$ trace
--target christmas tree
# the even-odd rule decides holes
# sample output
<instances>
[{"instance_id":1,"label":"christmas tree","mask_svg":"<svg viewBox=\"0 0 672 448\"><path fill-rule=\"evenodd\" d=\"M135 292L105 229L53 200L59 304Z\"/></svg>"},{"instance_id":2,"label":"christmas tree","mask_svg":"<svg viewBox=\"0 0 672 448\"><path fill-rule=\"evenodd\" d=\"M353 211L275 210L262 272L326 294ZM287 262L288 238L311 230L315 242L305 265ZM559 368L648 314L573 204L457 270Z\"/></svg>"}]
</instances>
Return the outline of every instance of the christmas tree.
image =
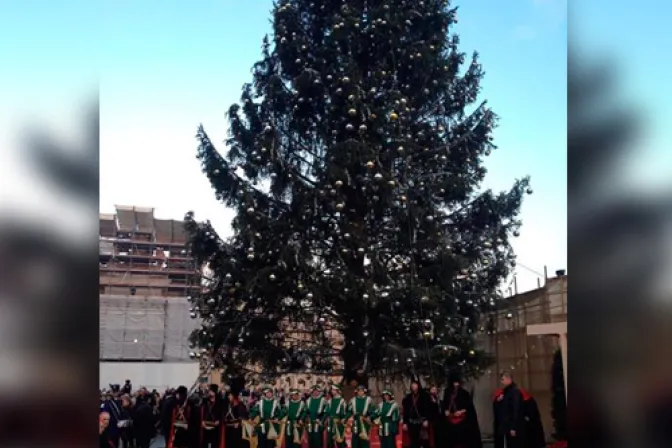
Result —
<instances>
[{"instance_id":1,"label":"christmas tree","mask_svg":"<svg viewBox=\"0 0 672 448\"><path fill-rule=\"evenodd\" d=\"M529 179L518 179L509 192L497 193L482 189L484 158L496 149L492 135L497 117L479 97L479 85L484 73L475 53L468 63L451 28L457 23L456 9L445 0L346 0L339 2L284 0L273 6L272 38L264 38L261 60L254 65L252 82L243 86L240 104L230 106L227 153L219 153L203 128L198 129L198 157L219 201L236 210L231 238L222 239L208 222L200 224L190 212L186 217L193 255L211 269L209 284L202 297L194 298L194 315L203 319L203 326L191 339L198 355L235 374L255 365L270 377L288 371L332 372L342 369L345 379L412 374L439 381L449 370L475 377L490 360L474 344L482 313L497 306L498 289L516 263L508 240L519 232L518 214Z\"/></svg>"}]
</instances>

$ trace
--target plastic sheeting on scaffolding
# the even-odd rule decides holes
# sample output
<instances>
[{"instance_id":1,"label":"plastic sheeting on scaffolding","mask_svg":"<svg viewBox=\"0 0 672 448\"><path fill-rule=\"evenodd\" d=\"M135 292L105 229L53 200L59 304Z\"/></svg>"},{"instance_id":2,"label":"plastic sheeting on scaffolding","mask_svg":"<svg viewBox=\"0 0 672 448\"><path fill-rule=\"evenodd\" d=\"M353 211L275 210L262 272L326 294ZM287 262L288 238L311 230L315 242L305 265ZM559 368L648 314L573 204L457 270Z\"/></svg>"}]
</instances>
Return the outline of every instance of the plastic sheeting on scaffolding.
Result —
<instances>
[{"instance_id":1,"label":"plastic sheeting on scaffolding","mask_svg":"<svg viewBox=\"0 0 672 448\"><path fill-rule=\"evenodd\" d=\"M186 298L144 298L136 296L100 295L100 359L107 361L156 361L179 362L189 360L188 337L198 325L198 321L191 318L189 310L190 305Z\"/></svg>"}]
</instances>

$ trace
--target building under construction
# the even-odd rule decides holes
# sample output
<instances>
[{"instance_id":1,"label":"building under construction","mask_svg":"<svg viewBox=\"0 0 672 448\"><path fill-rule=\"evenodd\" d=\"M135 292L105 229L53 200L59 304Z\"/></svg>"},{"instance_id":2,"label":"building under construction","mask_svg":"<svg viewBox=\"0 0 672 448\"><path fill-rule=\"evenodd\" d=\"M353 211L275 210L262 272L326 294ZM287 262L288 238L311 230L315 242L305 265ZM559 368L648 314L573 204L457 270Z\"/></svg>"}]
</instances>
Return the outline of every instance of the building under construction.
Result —
<instances>
[{"instance_id":1,"label":"building under construction","mask_svg":"<svg viewBox=\"0 0 672 448\"><path fill-rule=\"evenodd\" d=\"M100 214L99 268L100 272L100 332L101 388L130 378L134 384L155 387L172 387L194 380L198 373L198 365L189 358L188 337L199 323L190 317L188 297L197 294L201 287L199 268L187 252L187 239L183 221L155 219L154 209L128 206L116 206L116 214Z\"/></svg>"},{"instance_id":2,"label":"building under construction","mask_svg":"<svg viewBox=\"0 0 672 448\"><path fill-rule=\"evenodd\" d=\"M183 226L183 221L155 219L153 208L126 207L116 206L116 214L100 214L100 294L113 295L128 295L144 297L185 297L200 289L198 268L186 251L186 236Z\"/></svg>"},{"instance_id":3,"label":"building under construction","mask_svg":"<svg viewBox=\"0 0 672 448\"><path fill-rule=\"evenodd\" d=\"M567 322L568 278L564 270L559 270L554 277L548 278L536 289L522 293L515 293L504 301L503 306L491 316L495 327L480 341L483 349L494 356L494 364L486 375L476 383L474 401L480 420L492 423L492 392L499 387L499 373L507 371L513 374L517 384L531 393L536 398L541 418L547 437L553 432L553 421L551 413L552 389L552 370L555 352L560 349L559 338L540 335L528 335L528 326L563 322ZM485 433L492 426L485 426L483 429Z\"/></svg>"}]
</instances>

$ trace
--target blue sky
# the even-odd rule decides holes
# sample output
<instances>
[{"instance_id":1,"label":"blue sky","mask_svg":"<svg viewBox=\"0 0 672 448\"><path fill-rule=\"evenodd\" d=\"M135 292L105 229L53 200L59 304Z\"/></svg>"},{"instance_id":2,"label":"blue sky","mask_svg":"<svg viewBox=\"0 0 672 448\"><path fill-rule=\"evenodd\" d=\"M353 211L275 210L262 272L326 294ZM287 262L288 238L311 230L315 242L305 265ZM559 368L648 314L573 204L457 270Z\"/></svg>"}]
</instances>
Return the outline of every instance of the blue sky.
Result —
<instances>
[{"instance_id":1,"label":"blue sky","mask_svg":"<svg viewBox=\"0 0 672 448\"><path fill-rule=\"evenodd\" d=\"M250 68L259 56L262 36L269 31L269 0L168 2L152 0L136 1L121 0L93 6L88 2L53 3L29 1L16 4L0 21L3 26L0 35L24 36L21 46L32 50L20 52L7 38L0 39L3 51L13 55L14 69L0 78L14 86L9 95L18 105L37 107L46 119L71 130L73 121L64 122L66 113L55 108L74 95L82 97L99 83L101 115L101 211L112 212L114 204L155 206L160 217L180 218L187 210L194 209L200 219L210 218L224 233L232 214L217 204L195 158L195 127L202 122L215 141L223 140L226 132L225 109L239 97L241 84L250 80ZM500 148L488 161L489 175L486 185L500 190L508 187L515 178L530 174L535 194L527 197L523 210L524 228L515 245L521 264L531 269L519 268L519 284L523 290L533 287L545 264L552 270L566 267L566 5L563 0L464 0L460 5L458 31L465 51L479 50L486 74L482 93L502 119L495 139ZM45 74L50 80L50 90L44 82Z\"/></svg>"}]
</instances>

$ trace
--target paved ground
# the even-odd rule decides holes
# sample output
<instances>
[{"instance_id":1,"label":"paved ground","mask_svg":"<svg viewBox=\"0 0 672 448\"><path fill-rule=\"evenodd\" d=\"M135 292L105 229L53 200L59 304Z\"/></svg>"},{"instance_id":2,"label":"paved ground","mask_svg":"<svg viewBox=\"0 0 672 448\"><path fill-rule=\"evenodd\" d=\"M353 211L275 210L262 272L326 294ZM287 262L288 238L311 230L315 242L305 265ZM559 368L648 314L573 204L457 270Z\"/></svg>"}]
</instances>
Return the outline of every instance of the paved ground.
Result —
<instances>
[{"instance_id":1,"label":"paved ground","mask_svg":"<svg viewBox=\"0 0 672 448\"><path fill-rule=\"evenodd\" d=\"M165 442L162 436L157 436L152 442L152 444L150 448L165 448ZM483 448L493 448L495 444L489 441L485 441L483 444Z\"/></svg>"},{"instance_id":2,"label":"paved ground","mask_svg":"<svg viewBox=\"0 0 672 448\"><path fill-rule=\"evenodd\" d=\"M162 436L157 436L152 442L150 448L164 448L165 446L165 442Z\"/></svg>"}]
</instances>

